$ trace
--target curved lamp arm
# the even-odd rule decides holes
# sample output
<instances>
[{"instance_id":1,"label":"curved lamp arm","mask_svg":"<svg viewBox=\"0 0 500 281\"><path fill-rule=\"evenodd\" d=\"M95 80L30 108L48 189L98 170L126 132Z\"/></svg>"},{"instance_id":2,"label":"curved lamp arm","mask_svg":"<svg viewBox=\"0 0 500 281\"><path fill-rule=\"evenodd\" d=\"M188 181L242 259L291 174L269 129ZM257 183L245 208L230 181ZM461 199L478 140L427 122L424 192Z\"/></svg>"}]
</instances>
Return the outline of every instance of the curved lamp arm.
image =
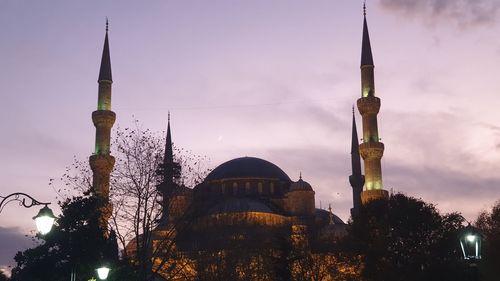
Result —
<instances>
[{"instance_id":1,"label":"curved lamp arm","mask_svg":"<svg viewBox=\"0 0 500 281\"><path fill-rule=\"evenodd\" d=\"M2 212L4 207L9 203L13 201L18 201L20 206L22 206L26 208L31 208L29 207L40 205L44 205L46 206L52 203L48 202L41 202L35 199L31 196L25 193L17 192L13 193L6 196L0 196L1 201L0 202L0 213Z\"/></svg>"}]
</instances>

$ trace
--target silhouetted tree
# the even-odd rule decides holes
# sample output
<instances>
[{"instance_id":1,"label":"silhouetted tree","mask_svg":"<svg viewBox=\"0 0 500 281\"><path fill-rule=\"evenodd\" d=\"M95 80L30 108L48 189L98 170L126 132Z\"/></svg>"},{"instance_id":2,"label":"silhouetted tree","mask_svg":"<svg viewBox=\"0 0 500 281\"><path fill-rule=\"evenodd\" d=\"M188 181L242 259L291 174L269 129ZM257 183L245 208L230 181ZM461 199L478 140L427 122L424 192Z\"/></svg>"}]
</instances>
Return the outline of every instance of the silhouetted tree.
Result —
<instances>
[{"instance_id":1,"label":"silhouetted tree","mask_svg":"<svg viewBox=\"0 0 500 281\"><path fill-rule=\"evenodd\" d=\"M162 237L158 237L158 227L162 213L162 201L170 198L162 198L158 188L163 180L162 166L165 146L165 138L162 134L143 128L136 119L132 128L117 128L112 145L112 155L116 158L115 166L111 174L110 189L110 198L113 205L113 211L110 221L110 227L116 231L116 236L124 258L130 260L135 267L138 275L138 280L152 280L159 271L163 271L165 276L171 276L174 280L177 273L182 274L179 269L186 266L184 259L180 259L175 249L174 237L186 227L180 227L175 222L161 229ZM208 161L205 157L195 155L189 151L174 146L174 158L175 165L174 184L192 187L201 181L209 171L206 165ZM61 179L65 188L58 190L63 195L83 192L91 187L92 173L89 168L88 162L75 159L74 163L69 167ZM182 220L187 221L188 213Z\"/></svg>"},{"instance_id":2,"label":"silhouetted tree","mask_svg":"<svg viewBox=\"0 0 500 281\"><path fill-rule=\"evenodd\" d=\"M485 211L480 214L477 220L476 224L483 236L482 253L482 260L479 262L480 270L485 281L491 281L498 280L498 276L500 276L500 200L492 207L491 212Z\"/></svg>"},{"instance_id":3,"label":"silhouetted tree","mask_svg":"<svg viewBox=\"0 0 500 281\"><path fill-rule=\"evenodd\" d=\"M96 275L95 270L101 261L105 261L111 265L113 269L109 280L123 280L123 273L129 276L130 271L126 266L119 263L116 238L112 232L108 238L104 238L98 224L99 213L98 209L99 203L95 197L86 195L72 198L60 203L62 214L58 217L57 222L50 233L44 236L36 236L41 240L38 246L16 254L15 259L17 265L12 271L11 280L22 281L69 280L72 271L76 273L76 280L87 280Z\"/></svg>"},{"instance_id":4,"label":"silhouetted tree","mask_svg":"<svg viewBox=\"0 0 500 281\"><path fill-rule=\"evenodd\" d=\"M395 194L388 201L381 200L373 201L363 206L358 214L354 216L349 226L348 242L350 247L364 257L364 277L369 280L400 281L424 280L428 281L459 280L465 280L467 268L461 259L461 254L458 241L458 234L463 224L463 219L459 214L453 213L441 216L434 206L421 200L406 196L402 194Z\"/></svg>"},{"instance_id":5,"label":"silhouetted tree","mask_svg":"<svg viewBox=\"0 0 500 281\"><path fill-rule=\"evenodd\" d=\"M124 255L133 260L140 274L140 280L152 280L154 276L161 272L165 278L176 279L184 274L183 268L188 265L186 260L180 257L175 248L175 236L181 234L186 227L185 223L190 220L191 214L186 213L176 221L172 221L158 229L163 212L168 210L162 210L162 202L170 203L168 195L163 196L159 188L163 183L163 171L165 139L162 135L143 128L136 122L134 128L117 129L115 141L114 139L115 158L117 159L111 180L111 198L114 206L114 210L111 223L117 230L118 238L124 250ZM203 180L209 170L205 165L207 161L204 157L194 155L188 151L174 147L174 183L176 189L187 186L192 187Z\"/></svg>"},{"instance_id":6,"label":"silhouetted tree","mask_svg":"<svg viewBox=\"0 0 500 281\"><path fill-rule=\"evenodd\" d=\"M4 273L0 271L0 281L8 281L9 279Z\"/></svg>"}]
</instances>

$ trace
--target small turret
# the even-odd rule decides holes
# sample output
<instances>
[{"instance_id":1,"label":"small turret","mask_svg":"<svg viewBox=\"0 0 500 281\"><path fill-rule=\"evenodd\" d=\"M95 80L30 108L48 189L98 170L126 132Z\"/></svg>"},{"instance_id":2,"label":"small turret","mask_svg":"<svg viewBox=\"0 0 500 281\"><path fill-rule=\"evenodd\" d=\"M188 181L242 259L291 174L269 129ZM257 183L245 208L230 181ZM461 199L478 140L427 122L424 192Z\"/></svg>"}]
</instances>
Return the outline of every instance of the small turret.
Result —
<instances>
[{"instance_id":1,"label":"small turret","mask_svg":"<svg viewBox=\"0 0 500 281\"><path fill-rule=\"evenodd\" d=\"M311 185L302 179L301 175L298 181L292 183L289 190L285 196L285 208L291 215L296 216L303 217L310 216L314 215L315 207L315 201L314 197L315 193L312 188Z\"/></svg>"}]
</instances>

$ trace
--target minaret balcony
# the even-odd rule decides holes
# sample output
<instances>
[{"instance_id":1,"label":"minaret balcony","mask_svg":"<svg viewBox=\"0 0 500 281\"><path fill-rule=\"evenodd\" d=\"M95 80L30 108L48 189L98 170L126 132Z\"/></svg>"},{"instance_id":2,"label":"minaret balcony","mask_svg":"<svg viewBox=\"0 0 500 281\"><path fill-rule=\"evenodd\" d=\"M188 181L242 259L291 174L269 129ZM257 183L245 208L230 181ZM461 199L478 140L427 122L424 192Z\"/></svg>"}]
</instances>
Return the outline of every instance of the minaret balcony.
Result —
<instances>
[{"instance_id":1,"label":"minaret balcony","mask_svg":"<svg viewBox=\"0 0 500 281\"><path fill-rule=\"evenodd\" d=\"M367 115L378 114L381 104L380 100L378 97L370 96L366 96L368 97L363 97L357 100L357 104L359 111L362 116Z\"/></svg>"},{"instance_id":2,"label":"minaret balcony","mask_svg":"<svg viewBox=\"0 0 500 281\"><path fill-rule=\"evenodd\" d=\"M94 124L96 127L100 127L111 128L113 125L116 119L116 115L113 111L105 110L97 110L93 112L92 113L92 120Z\"/></svg>"},{"instance_id":3,"label":"minaret balcony","mask_svg":"<svg viewBox=\"0 0 500 281\"><path fill-rule=\"evenodd\" d=\"M113 156L109 155L102 155L94 154L89 157L89 161L91 169L94 173L102 174L110 176L109 175L113 168L115 163L115 159Z\"/></svg>"},{"instance_id":4,"label":"minaret balcony","mask_svg":"<svg viewBox=\"0 0 500 281\"><path fill-rule=\"evenodd\" d=\"M360 153L363 159L381 159L383 155L384 149L384 144L380 142L368 142L364 143L361 143L359 146Z\"/></svg>"}]
</instances>

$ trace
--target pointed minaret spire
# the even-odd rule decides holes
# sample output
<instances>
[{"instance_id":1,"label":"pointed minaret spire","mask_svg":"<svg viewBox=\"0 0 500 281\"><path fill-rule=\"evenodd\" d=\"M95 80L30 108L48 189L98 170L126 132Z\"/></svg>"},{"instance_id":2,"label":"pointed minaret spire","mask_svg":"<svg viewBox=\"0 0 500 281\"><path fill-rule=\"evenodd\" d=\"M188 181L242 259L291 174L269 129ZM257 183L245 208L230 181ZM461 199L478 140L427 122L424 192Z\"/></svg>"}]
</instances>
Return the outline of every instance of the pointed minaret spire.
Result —
<instances>
[{"instance_id":1,"label":"pointed minaret spire","mask_svg":"<svg viewBox=\"0 0 500 281\"><path fill-rule=\"evenodd\" d=\"M354 107L353 105L352 120L352 132L351 153L352 175L353 175L357 176L362 174L361 171L361 163L359 151L359 144L357 130L356 122L355 117Z\"/></svg>"},{"instance_id":2,"label":"pointed minaret spire","mask_svg":"<svg viewBox=\"0 0 500 281\"><path fill-rule=\"evenodd\" d=\"M110 174L114 166L115 159L110 153L111 130L116 118L115 112L111 111L111 93L112 87L111 68L109 47L108 34L108 21L106 21L106 30L105 39L99 75L98 85L98 99L97 110L92 113L92 119L96 129L95 150L94 154L90 156L89 161L93 174L93 191L99 200L100 208L99 206L100 213L99 224L104 236L108 235L107 227L109 218L112 212L112 206L109 200L110 178Z\"/></svg>"},{"instance_id":3,"label":"pointed minaret spire","mask_svg":"<svg viewBox=\"0 0 500 281\"><path fill-rule=\"evenodd\" d=\"M364 190L361 194L361 199L363 203L367 202L374 199L381 199L388 198L388 192L383 189L381 162L384 150L384 144L380 142L378 130L377 115L379 112L381 103L379 98L375 96L375 90L374 67L366 17L366 7L364 4L363 38L362 41L361 66L361 83L362 89L361 97L357 102L358 108L363 120L363 143L359 145L359 151L364 161L365 175Z\"/></svg>"},{"instance_id":4,"label":"pointed minaret spire","mask_svg":"<svg viewBox=\"0 0 500 281\"><path fill-rule=\"evenodd\" d=\"M363 6L364 14L363 32L362 45L361 66L368 65L374 65L369 35L367 22L366 17L366 3L364 3L364 8Z\"/></svg>"},{"instance_id":5,"label":"pointed minaret spire","mask_svg":"<svg viewBox=\"0 0 500 281\"><path fill-rule=\"evenodd\" d=\"M173 147L171 134L170 121L170 112L168 112L167 134L166 136L164 156L163 165L162 164L163 179L162 183L158 187L159 191L162 197L162 216L160 219L160 224L165 224L169 222L170 201L172 194L175 190L174 177L176 167L173 156Z\"/></svg>"},{"instance_id":6,"label":"pointed minaret spire","mask_svg":"<svg viewBox=\"0 0 500 281\"><path fill-rule=\"evenodd\" d=\"M98 81L112 81L111 62L110 58L109 43L108 37L109 23L108 19L106 17L106 31L104 44L101 62L99 76Z\"/></svg>"},{"instance_id":7,"label":"pointed minaret spire","mask_svg":"<svg viewBox=\"0 0 500 281\"><path fill-rule=\"evenodd\" d=\"M354 105L352 111L352 131L351 154L351 159L352 173L349 177L349 181L351 186L353 190L353 207L351 210L351 215L354 216L358 212L361 205L361 193L363 189L364 181L364 177L361 171L361 160L359 150L359 144L355 118Z\"/></svg>"},{"instance_id":8,"label":"pointed minaret spire","mask_svg":"<svg viewBox=\"0 0 500 281\"><path fill-rule=\"evenodd\" d=\"M170 112L168 112L168 116L167 131L165 147L164 161L164 165L169 166L170 166L170 170L172 170L172 163L174 162L173 155L173 150L171 133L170 124ZM172 174L168 174L172 176L173 176L173 172Z\"/></svg>"}]
</instances>

